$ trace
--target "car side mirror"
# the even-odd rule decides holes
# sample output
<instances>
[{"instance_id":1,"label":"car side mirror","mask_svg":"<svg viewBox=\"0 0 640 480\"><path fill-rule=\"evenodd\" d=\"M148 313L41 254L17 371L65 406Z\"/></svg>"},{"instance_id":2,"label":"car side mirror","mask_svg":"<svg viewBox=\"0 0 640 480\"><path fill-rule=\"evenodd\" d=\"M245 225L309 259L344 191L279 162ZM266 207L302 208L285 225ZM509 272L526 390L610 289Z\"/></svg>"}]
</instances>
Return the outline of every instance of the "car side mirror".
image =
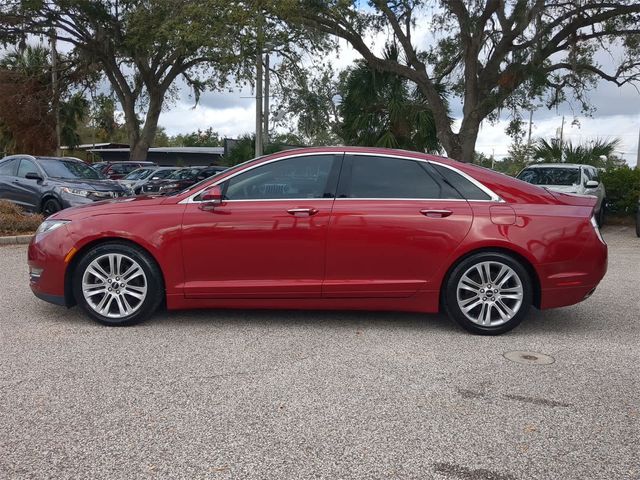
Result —
<instances>
[{"instance_id":1,"label":"car side mirror","mask_svg":"<svg viewBox=\"0 0 640 480\"><path fill-rule=\"evenodd\" d=\"M585 187L588 189L593 189L598 187L599 186L599 182L594 180L590 180L586 182Z\"/></svg>"},{"instance_id":2,"label":"car side mirror","mask_svg":"<svg viewBox=\"0 0 640 480\"><path fill-rule=\"evenodd\" d=\"M217 206L221 205L223 201L223 197L222 190L220 186L216 185L204 191L201 196L201 200L200 209L205 210L213 210Z\"/></svg>"},{"instance_id":3,"label":"car side mirror","mask_svg":"<svg viewBox=\"0 0 640 480\"><path fill-rule=\"evenodd\" d=\"M25 178L31 180L41 181L43 180L42 176L35 172L28 172L25 176Z\"/></svg>"}]
</instances>

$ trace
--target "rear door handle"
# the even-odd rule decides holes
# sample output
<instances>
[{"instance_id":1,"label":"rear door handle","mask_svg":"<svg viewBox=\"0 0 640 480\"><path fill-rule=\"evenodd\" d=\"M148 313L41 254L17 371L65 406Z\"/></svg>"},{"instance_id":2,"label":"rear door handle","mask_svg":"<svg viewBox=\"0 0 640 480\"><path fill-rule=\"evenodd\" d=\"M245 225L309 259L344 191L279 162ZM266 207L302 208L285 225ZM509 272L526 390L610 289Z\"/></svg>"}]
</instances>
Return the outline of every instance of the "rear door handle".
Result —
<instances>
[{"instance_id":1,"label":"rear door handle","mask_svg":"<svg viewBox=\"0 0 640 480\"><path fill-rule=\"evenodd\" d=\"M449 210L439 209L424 209L419 212L425 216L433 218L444 218L450 216L453 212Z\"/></svg>"},{"instance_id":2,"label":"rear door handle","mask_svg":"<svg viewBox=\"0 0 640 480\"><path fill-rule=\"evenodd\" d=\"M286 211L291 215L298 216L311 216L316 214L320 211L318 209L310 207L311 208L293 208Z\"/></svg>"}]
</instances>

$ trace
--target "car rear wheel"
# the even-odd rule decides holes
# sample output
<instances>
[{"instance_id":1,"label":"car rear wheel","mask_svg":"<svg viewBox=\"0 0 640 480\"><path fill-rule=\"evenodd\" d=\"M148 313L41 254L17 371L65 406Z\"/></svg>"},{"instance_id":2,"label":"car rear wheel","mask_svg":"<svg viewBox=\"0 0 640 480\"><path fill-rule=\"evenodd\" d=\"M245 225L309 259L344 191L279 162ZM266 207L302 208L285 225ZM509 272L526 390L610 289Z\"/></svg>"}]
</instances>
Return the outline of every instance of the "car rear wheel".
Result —
<instances>
[{"instance_id":1,"label":"car rear wheel","mask_svg":"<svg viewBox=\"0 0 640 480\"><path fill-rule=\"evenodd\" d=\"M63 209L59 201L52 198L48 198L44 203L41 210L42 215L46 218Z\"/></svg>"},{"instance_id":2,"label":"car rear wheel","mask_svg":"<svg viewBox=\"0 0 640 480\"><path fill-rule=\"evenodd\" d=\"M597 216L596 220L598 227L600 227L604 226L605 218L605 202L604 199L599 210Z\"/></svg>"},{"instance_id":3,"label":"car rear wheel","mask_svg":"<svg viewBox=\"0 0 640 480\"><path fill-rule=\"evenodd\" d=\"M136 324L148 318L160 306L164 293L161 273L155 261L143 250L127 243L111 242L96 246L86 253L79 262L75 270L73 280L73 291L76 300L89 315L100 323L110 326L123 326Z\"/></svg>"},{"instance_id":4,"label":"car rear wheel","mask_svg":"<svg viewBox=\"0 0 640 480\"><path fill-rule=\"evenodd\" d=\"M530 275L520 262L508 255L495 252L483 252L467 257L455 267L447 278L444 295L444 303L449 316L456 320L463 328L475 334L490 335L502 334L516 327L525 316L532 302L532 287Z\"/></svg>"}]
</instances>

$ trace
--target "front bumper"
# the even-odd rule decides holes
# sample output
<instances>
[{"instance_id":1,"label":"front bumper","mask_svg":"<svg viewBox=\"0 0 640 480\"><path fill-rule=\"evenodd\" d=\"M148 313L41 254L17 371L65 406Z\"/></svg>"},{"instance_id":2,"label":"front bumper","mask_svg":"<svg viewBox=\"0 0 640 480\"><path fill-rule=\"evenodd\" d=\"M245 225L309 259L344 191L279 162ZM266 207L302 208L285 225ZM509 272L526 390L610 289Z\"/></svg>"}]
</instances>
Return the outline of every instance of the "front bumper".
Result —
<instances>
[{"instance_id":1,"label":"front bumper","mask_svg":"<svg viewBox=\"0 0 640 480\"><path fill-rule=\"evenodd\" d=\"M32 291L38 298L54 304L70 306L70 302L65 298L65 275L72 250L73 242L65 225L53 231L33 236L28 249L28 264L31 272L37 272L37 274L30 274L29 284Z\"/></svg>"}]
</instances>

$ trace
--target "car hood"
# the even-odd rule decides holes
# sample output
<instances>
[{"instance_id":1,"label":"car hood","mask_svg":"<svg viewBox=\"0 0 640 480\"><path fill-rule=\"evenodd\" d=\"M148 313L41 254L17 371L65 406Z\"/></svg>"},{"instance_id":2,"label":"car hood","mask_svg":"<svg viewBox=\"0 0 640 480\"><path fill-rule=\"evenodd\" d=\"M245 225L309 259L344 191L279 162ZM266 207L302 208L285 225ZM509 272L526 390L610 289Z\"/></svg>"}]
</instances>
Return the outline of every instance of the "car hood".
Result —
<instances>
[{"instance_id":1,"label":"car hood","mask_svg":"<svg viewBox=\"0 0 640 480\"><path fill-rule=\"evenodd\" d=\"M105 200L82 205L65 209L48 218L51 219L61 219L70 220L79 219L87 217L110 213L123 209L132 208L143 208L160 204L167 199L167 197L143 195L142 196Z\"/></svg>"},{"instance_id":2,"label":"car hood","mask_svg":"<svg viewBox=\"0 0 640 480\"><path fill-rule=\"evenodd\" d=\"M124 186L118 182L110 180L100 180L78 179L62 179L52 178L51 181L60 186L80 189L84 190L103 191L123 191L127 189Z\"/></svg>"}]
</instances>

